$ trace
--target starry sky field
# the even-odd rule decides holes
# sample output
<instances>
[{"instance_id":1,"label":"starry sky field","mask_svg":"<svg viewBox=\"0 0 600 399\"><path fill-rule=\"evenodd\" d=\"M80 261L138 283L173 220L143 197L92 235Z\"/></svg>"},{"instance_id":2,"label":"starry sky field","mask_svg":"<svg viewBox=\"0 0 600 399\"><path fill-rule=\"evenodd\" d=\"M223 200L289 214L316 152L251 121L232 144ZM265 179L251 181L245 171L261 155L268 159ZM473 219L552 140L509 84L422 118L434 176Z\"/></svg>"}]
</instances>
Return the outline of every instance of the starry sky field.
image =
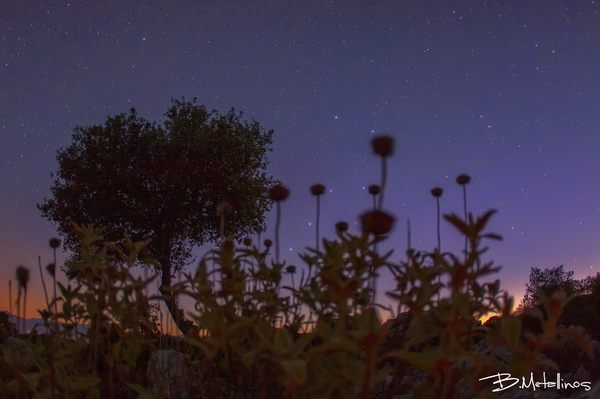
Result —
<instances>
[{"instance_id":1,"label":"starry sky field","mask_svg":"<svg viewBox=\"0 0 600 399\"><path fill-rule=\"evenodd\" d=\"M359 232L358 216L373 204L366 188L380 182L380 160L371 153L370 140L378 134L393 135L397 145L390 163L384 208L396 215L396 227L384 249L396 248L392 260L404 259L407 242L406 220L410 218L413 248L432 251L436 244L436 204L429 190L442 187L441 213L462 212L462 191L454 179L463 172L473 177L467 189L468 209L478 215L492 208L499 210L488 229L505 237L503 242L491 242L487 258L504 267L498 275L504 287L520 301L531 267L545 268L564 264L579 279L600 270L600 172L599 167L600 128L600 6L597 1L552 2L459 2L437 1L412 2L236 1L166 1L95 1L1 2L0 81L1 138L0 157L0 270L8 281L19 263L32 269L27 317L35 317L45 303L36 258L42 256L42 267L52 260L48 239L56 235L53 225L41 217L35 205L49 195L58 147L69 146L73 127L103 124L106 118L136 108L140 116L152 121L162 120L172 98L198 98L198 102L223 113L233 106L275 133L268 171L293 191L283 207L281 244L287 264L302 265L298 255L314 245L315 200L308 191L311 184L322 183L328 188L322 199L321 237L334 237L334 223L348 220L351 232ZM441 229L442 250L460 253L463 240L446 222ZM394 288L390 274L379 279L379 292ZM266 215L269 229L261 238L273 238L275 215ZM8 310L8 294L1 288L0 310Z\"/></svg>"}]
</instances>

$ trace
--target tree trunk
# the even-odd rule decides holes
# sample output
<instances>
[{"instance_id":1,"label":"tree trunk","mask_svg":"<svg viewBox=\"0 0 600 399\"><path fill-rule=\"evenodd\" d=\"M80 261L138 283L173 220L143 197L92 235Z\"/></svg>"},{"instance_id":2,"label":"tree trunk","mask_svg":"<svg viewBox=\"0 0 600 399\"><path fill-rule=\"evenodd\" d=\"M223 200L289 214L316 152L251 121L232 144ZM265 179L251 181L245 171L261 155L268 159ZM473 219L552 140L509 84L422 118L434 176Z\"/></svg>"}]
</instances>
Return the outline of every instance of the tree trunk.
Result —
<instances>
[{"instance_id":1,"label":"tree trunk","mask_svg":"<svg viewBox=\"0 0 600 399\"><path fill-rule=\"evenodd\" d=\"M160 292L162 295L166 305L175 323L181 332L187 335L190 331L193 325L193 322L186 318L183 309L179 308L176 298L172 293L165 290L165 288L170 287L172 283L170 255L171 251L171 247L165 247L164 251L162 251L163 255L160 260L162 268L162 283L160 287Z\"/></svg>"}]
</instances>

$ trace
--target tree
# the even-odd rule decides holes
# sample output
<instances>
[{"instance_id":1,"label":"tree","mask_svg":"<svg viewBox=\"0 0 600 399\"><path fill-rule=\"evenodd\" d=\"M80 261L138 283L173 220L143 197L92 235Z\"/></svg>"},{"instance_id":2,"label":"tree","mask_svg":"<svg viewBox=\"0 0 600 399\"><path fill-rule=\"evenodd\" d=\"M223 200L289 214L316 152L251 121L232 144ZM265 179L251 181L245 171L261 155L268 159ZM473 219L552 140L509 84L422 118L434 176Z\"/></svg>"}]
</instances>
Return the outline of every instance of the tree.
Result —
<instances>
[{"instance_id":1,"label":"tree","mask_svg":"<svg viewBox=\"0 0 600 399\"><path fill-rule=\"evenodd\" d=\"M267 188L277 182L265 172L273 131L265 131L258 122L242 120L242 113L236 114L233 108L223 115L197 104L195 97L193 101L173 100L163 123L151 123L138 116L134 107L129 113L107 118L104 125L74 128L71 146L57 150L58 169L51 190L52 197L36 205L43 216L53 223L63 238L65 249L73 251L78 242L70 222L107 226L104 239L115 242L121 241L125 230L134 241L152 238L146 255L159 261L162 274L161 292L178 327L185 333L191 325L173 298L169 298L164 288L171 286L172 276L193 261L191 251L194 246L217 241L220 236L220 220L216 210L220 203L228 201L233 209L227 216L224 235L233 234L236 240L265 230L264 214L273 205L267 195ZM70 279L76 278L66 265L62 268Z\"/></svg>"},{"instance_id":2,"label":"tree","mask_svg":"<svg viewBox=\"0 0 600 399\"><path fill-rule=\"evenodd\" d=\"M519 307L521 309L533 307L539 304L539 291L543 292L547 296L551 296L555 291L559 290L569 296L579 291L580 282L573 279L574 271L564 271L563 265L552 268L547 268L543 270L536 268L531 268L529 281L526 285L526 291L523 299Z\"/></svg>"}]
</instances>

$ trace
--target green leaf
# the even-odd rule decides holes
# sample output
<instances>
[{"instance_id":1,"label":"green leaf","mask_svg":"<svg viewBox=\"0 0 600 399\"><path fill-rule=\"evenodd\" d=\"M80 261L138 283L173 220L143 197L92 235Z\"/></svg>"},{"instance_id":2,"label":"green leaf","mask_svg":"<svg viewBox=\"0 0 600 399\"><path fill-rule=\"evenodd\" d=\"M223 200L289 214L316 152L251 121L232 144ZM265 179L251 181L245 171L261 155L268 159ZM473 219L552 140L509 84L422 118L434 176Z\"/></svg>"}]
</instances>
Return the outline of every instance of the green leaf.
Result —
<instances>
[{"instance_id":1,"label":"green leaf","mask_svg":"<svg viewBox=\"0 0 600 399\"><path fill-rule=\"evenodd\" d=\"M137 384L131 383L126 383L127 386L134 390L139 394L138 399L161 399L158 393L155 392L147 389Z\"/></svg>"},{"instance_id":2,"label":"green leaf","mask_svg":"<svg viewBox=\"0 0 600 399\"><path fill-rule=\"evenodd\" d=\"M100 378L96 377L73 377L71 378L72 384L72 386L71 384L73 390L82 390L92 388L99 384L101 380Z\"/></svg>"}]
</instances>

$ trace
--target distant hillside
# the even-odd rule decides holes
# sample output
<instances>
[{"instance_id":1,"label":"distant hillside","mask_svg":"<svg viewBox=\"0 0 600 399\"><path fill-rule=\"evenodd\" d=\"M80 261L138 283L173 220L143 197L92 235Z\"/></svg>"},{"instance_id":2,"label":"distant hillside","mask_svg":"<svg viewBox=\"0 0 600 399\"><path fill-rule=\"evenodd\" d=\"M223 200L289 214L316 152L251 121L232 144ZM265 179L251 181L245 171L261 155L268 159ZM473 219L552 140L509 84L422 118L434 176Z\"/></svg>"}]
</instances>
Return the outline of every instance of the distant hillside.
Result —
<instances>
[{"instance_id":1,"label":"distant hillside","mask_svg":"<svg viewBox=\"0 0 600 399\"><path fill-rule=\"evenodd\" d=\"M40 318L31 318L29 319L25 319L25 324L24 333L26 334L33 330L35 326L39 334L46 334L49 332L44 326L43 320ZM3 313L6 313L9 317L12 323L16 324L18 329L21 325L22 318L19 318L15 315L11 315L11 313L7 311L3 311ZM83 324L79 324L77 329L79 333L86 333L90 325Z\"/></svg>"}]
</instances>

